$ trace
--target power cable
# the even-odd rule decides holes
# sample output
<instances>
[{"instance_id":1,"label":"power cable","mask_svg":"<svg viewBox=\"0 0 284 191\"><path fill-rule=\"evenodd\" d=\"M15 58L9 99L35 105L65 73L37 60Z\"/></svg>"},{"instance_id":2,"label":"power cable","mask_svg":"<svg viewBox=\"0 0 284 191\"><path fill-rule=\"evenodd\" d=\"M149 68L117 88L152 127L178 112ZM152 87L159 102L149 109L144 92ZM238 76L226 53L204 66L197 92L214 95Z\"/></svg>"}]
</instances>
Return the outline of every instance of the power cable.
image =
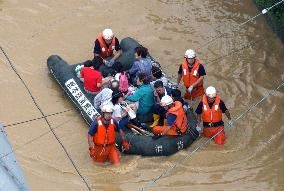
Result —
<instances>
[{"instance_id":1,"label":"power cable","mask_svg":"<svg viewBox=\"0 0 284 191\"><path fill-rule=\"evenodd\" d=\"M46 117L43 116L45 116L43 112L37 103L29 88L28 87L25 82L15 68L7 54L4 50L0 44L0 48L2 52L7 60L9 64L15 73L21 81L24 86L28 92L33 102L37 108L40 112L42 116L46 122L48 126L52 132L54 136L58 142L60 144L66 155L69 159L73 166L77 172L78 174L84 182L89 191L91 191L91 189L90 187L83 176L82 175L72 159L67 150L59 138L56 134L54 130L52 129L50 124Z\"/></svg>"},{"instance_id":2,"label":"power cable","mask_svg":"<svg viewBox=\"0 0 284 191\"><path fill-rule=\"evenodd\" d=\"M143 191L152 186L160 179L173 170L180 164L181 164L186 160L192 157L198 150L202 148L206 145L219 134L226 128L228 128L230 127L236 122L240 119L242 118L249 113L252 109L256 107L261 103L271 96L279 89L284 85L284 81L282 81L282 83L276 87L276 88L271 91L265 96L257 102L249 107L248 109L243 112L234 120L232 124L229 124L225 126L225 128L220 130L213 136L197 146L194 150L187 154L186 157L183 158L179 160L170 167L164 170L163 173L162 173L151 181L145 184L140 190L141 191Z\"/></svg>"}]
</instances>

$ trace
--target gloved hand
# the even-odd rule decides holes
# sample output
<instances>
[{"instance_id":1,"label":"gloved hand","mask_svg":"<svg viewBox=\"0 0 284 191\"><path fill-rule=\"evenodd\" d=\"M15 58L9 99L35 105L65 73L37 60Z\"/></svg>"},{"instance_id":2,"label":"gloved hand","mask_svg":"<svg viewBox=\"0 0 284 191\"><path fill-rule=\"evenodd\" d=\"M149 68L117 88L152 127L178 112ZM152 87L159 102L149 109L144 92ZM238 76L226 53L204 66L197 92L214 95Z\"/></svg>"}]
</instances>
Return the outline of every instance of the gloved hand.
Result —
<instances>
[{"instance_id":1,"label":"gloved hand","mask_svg":"<svg viewBox=\"0 0 284 191\"><path fill-rule=\"evenodd\" d=\"M130 146L128 142L126 141L128 140L122 140L122 145L124 150L128 151L130 148Z\"/></svg>"},{"instance_id":2,"label":"gloved hand","mask_svg":"<svg viewBox=\"0 0 284 191\"><path fill-rule=\"evenodd\" d=\"M232 126L234 122L232 119L228 121L229 126Z\"/></svg>"},{"instance_id":3,"label":"gloved hand","mask_svg":"<svg viewBox=\"0 0 284 191\"><path fill-rule=\"evenodd\" d=\"M203 123L197 123L196 129L200 134L202 131L203 125L201 124Z\"/></svg>"},{"instance_id":4,"label":"gloved hand","mask_svg":"<svg viewBox=\"0 0 284 191\"><path fill-rule=\"evenodd\" d=\"M95 153L95 149L90 147L89 149L90 153L90 157L94 157Z\"/></svg>"},{"instance_id":5,"label":"gloved hand","mask_svg":"<svg viewBox=\"0 0 284 191\"><path fill-rule=\"evenodd\" d=\"M187 88L188 92L191 93L193 89L193 86L191 86Z\"/></svg>"}]
</instances>

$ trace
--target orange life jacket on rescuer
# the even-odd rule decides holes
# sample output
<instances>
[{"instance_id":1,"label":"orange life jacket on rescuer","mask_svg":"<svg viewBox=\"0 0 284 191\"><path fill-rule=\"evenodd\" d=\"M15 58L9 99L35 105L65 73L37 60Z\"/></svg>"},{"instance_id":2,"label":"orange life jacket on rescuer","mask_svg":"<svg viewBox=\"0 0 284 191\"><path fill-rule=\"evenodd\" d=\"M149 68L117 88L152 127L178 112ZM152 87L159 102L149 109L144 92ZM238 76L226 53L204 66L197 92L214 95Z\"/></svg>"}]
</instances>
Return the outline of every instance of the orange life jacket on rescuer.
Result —
<instances>
[{"instance_id":1,"label":"orange life jacket on rescuer","mask_svg":"<svg viewBox=\"0 0 284 191\"><path fill-rule=\"evenodd\" d=\"M113 37L111 42L109 46L106 45L108 44L106 44L104 39L102 33L100 33L97 39L98 39L99 43L100 43L101 51L100 56L104 59L113 55L113 51L115 48L115 37Z\"/></svg>"},{"instance_id":2,"label":"orange life jacket on rescuer","mask_svg":"<svg viewBox=\"0 0 284 191\"><path fill-rule=\"evenodd\" d=\"M182 103L178 101L175 101L174 103L174 107L171 108L167 111L166 116L170 115L168 114L173 114L177 117L175 121L172 125L171 128L175 128L176 131L180 131L181 133L185 133L187 129L187 121L188 123L187 117L182 106Z\"/></svg>"},{"instance_id":3,"label":"orange life jacket on rescuer","mask_svg":"<svg viewBox=\"0 0 284 191\"><path fill-rule=\"evenodd\" d=\"M96 145L107 145L114 144L115 142L115 126L113 120L114 119L111 119L107 129L105 126L104 126L100 118L98 119L96 119L98 124L97 131L93 137L93 140Z\"/></svg>"},{"instance_id":4,"label":"orange life jacket on rescuer","mask_svg":"<svg viewBox=\"0 0 284 191\"><path fill-rule=\"evenodd\" d=\"M203 122L212 123L221 122L222 120L222 112L220 108L220 97L218 96L216 96L214 104L213 104L211 109L209 106L208 101L206 95L203 95L202 102L203 103L202 110L202 118Z\"/></svg>"},{"instance_id":5,"label":"orange life jacket on rescuer","mask_svg":"<svg viewBox=\"0 0 284 191\"><path fill-rule=\"evenodd\" d=\"M190 72L189 73L188 63L185 58L182 64L182 75L184 84L187 88L197 81L199 78L200 77L198 72L200 65L200 61L197 59L195 59L195 63L194 63L192 68ZM201 82L195 87L198 88L199 86L203 86L203 82Z\"/></svg>"}]
</instances>

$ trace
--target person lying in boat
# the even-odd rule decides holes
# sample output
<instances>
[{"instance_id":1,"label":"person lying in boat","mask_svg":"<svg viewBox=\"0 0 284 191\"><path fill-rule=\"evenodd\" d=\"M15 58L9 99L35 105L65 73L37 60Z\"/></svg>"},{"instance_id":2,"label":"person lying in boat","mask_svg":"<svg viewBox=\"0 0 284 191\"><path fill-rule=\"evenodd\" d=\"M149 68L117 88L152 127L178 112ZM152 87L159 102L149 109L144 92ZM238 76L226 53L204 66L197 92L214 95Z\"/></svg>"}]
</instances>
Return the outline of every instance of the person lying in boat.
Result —
<instances>
[{"instance_id":1,"label":"person lying in boat","mask_svg":"<svg viewBox=\"0 0 284 191\"><path fill-rule=\"evenodd\" d=\"M88 135L88 140L90 155L91 158L97 162L101 162L102 163L106 161L108 159L110 159L111 163L114 164L119 164L120 162L118 151L115 145L116 140L116 136L115 131L119 133L121 137L122 141L122 146L123 146L125 150L129 150L130 146L126 139L124 134L122 130L120 129L118 124L116 120L112 119L113 110L113 106L109 105L104 105L102 109L101 117L94 120L89 130Z\"/></svg>"},{"instance_id":2,"label":"person lying in boat","mask_svg":"<svg viewBox=\"0 0 284 191\"><path fill-rule=\"evenodd\" d=\"M144 73L148 75L148 76L152 76L151 75L152 66L151 59L147 57L148 51L148 49L142 46L139 46L135 48L135 55L134 53L135 60L132 66L129 71L131 81L135 86L135 84L137 80L137 74L142 73Z\"/></svg>"},{"instance_id":3,"label":"person lying in boat","mask_svg":"<svg viewBox=\"0 0 284 191\"><path fill-rule=\"evenodd\" d=\"M225 113L229 121L228 124L232 125L233 122L229 111L226 107L225 104L220 98L217 94L215 88L211 86L209 86L206 90L206 94L204 95L203 96L195 112L196 112L197 116L198 124L198 129L202 129L201 120L202 118L203 122L203 134L205 137L209 137L209 138L213 136L217 133L220 133L215 137L214 138L214 142L217 144L221 145L225 143L225 138L224 123L222 119L222 113Z\"/></svg>"},{"instance_id":4,"label":"person lying in boat","mask_svg":"<svg viewBox=\"0 0 284 191\"><path fill-rule=\"evenodd\" d=\"M127 97L127 100L131 102L138 102L137 117L138 120L142 123L153 121L152 116L152 111L154 104L154 100L153 91L150 84L149 85L150 81L147 74L143 73L138 73L137 83L138 87L134 94Z\"/></svg>"},{"instance_id":5,"label":"person lying in boat","mask_svg":"<svg viewBox=\"0 0 284 191\"><path fill-rule=\"evenodd\" d=\"M153 66L152 67L152 81L150 83L153 89L154 89L154 83L157 81L161 81L163 82L163 86L166 87L168 87L168 80L164 75L159 67Z\"/></svg>"},{"instance_id":6,"label":"person lying in boat","mask_svg":"<svg viewBox=\"0 0 284 191\"><path fill-rule=\"evenodd\" d=\"M155 126L159 125L163 125L163 119L165 118L165 114L166 112L164 108L160 104L162 97L166 95L171 95L171 91L172 91L169 87L165 87L163 84L163 82L158 80L154 84L154 92L155 104L153 108L153 118L154 122L148 127L152 128Z\"/></svg>"},{"instance_id":7,"label":"person lying in boat","mask_svg":"<svg viewBox=\"0 0 284 191\"><path fill-rule=\"evenodd\" d=\"M100 65L96 62L99 60L94 60L93 59L92 64L84 66L80 73L80 77L83 78L84 84L84 88L87 93L94 94L98 94L100 91L102 86L110 81L110 78L105 78L103 81L101 73L98 70L98 66Z\"/></svg>"},{"instance_id":8,"label":"person lying in boat","mask_svg":"<svg viewBox=\"0 0 284 191\"><path fill-rule=\"evenodd\" d=\"M188 120L185 112L182 106L181 102L177 101L174 102L171 96L167 95L163 96L160 103L162 107L166 110L166 115L167 123L162 126L157 126L153 127L153 134L158 135L180 135L184 134L187 130L187 126Z\"/></svg>"},{"instance_id":9,"label":"person lying in boat","mask_svg":"<svg viewBox=\"0 0 284 191\"><path fill-rule=\"evenodd\" d=\"M99 56L104 59L104 61L105 65L102 65L99 70L101 71L103 76L105 77L108 76L109 72L111 74L113 74L114 71L113 68L111 68L114 64L116 59L122 54L121 48L119 42L119 41L114 35L113 31L110 29L103 29L105 30L101 33L100 33L95 42L94 51L94 56Z\"/></svg>"},{"instance_id":10,"label":"person lying in boat","mask_svg":"<svg viewBox=\"0 0 284 191\"><path fill-rule=\"evenodd\" d=\"M109 87L107 87L101 90L101 92L97 94L94 98L94 106L96 109L100 109L102 107L100 106L106 105L111 103L112 98L112 94L113 92L118 90L119 86L119 82L116 80L111 80Z\"/></svg>"}]
</instances>

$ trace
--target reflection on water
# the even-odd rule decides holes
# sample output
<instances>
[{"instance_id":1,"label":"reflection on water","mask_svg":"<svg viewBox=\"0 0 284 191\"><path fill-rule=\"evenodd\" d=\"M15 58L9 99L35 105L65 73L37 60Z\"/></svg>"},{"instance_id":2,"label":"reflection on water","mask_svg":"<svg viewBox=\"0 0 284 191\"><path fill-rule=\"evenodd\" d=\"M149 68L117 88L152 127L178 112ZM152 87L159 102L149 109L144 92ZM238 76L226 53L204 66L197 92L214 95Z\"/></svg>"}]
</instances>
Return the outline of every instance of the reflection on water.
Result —
<instances>
[{"instance_id":1,"label":"reflection on water","mask_svg":"<svg viewBox=\"0 0 284 191\"><path fill-rule=\"evenodd\" d=\"M92 57L93 42L99 32L106 27L111 27L119 39L131 35L148 48L152 54L161 64L167 74L175 81L178 67L182 60L185 50L189 48L198 48L197 55L206 68L205 86L214 85L235 118L250 106L264 96L284 79L284 50L283 46L267 25L263 17L259 17L236 32L231 32L241 23L259 13L251 1L185 1L179 0L141 1L127 1L122 4L118 1L96 1L76 0L56 2L50 1L0 1L0 41L18 70L27 83L45 115L74 107L47 73L46 58L52 54L58 54L71 63L77 63ZM283 190L283 157L284 145L283 140L284 120L282 116L284 106L283 95L284 90L282 88L279 92L251 112L234 126L226 131L227 143L223 146L218 146L211 142L192 157L168 175L157 182L151 190ZM121 166L98 165L89 159L86 138L88 129L78 112L73 111L67 115L48 117L53 128L61 124L60 128L56 128L56 133L60 138L83 175L94 190L137 190L180 159L205 139L202 138L186 151L182 151L173 156L156 158L122 155L122 162ZM52 135L48 134L37 138L49 129L44 121L39 120L28 124L7 128L8 135L14 146L21 147L16 153L32 190L82 190L87 189ZM5 124L37 117L40 115L17 77L9 67L3 55L0 53L1 85L0 104L0 120ZM222 33L226 33L223 37L212 41ZM111 7L120 7L112 10Z\"/></svg>"}]
</instances>

